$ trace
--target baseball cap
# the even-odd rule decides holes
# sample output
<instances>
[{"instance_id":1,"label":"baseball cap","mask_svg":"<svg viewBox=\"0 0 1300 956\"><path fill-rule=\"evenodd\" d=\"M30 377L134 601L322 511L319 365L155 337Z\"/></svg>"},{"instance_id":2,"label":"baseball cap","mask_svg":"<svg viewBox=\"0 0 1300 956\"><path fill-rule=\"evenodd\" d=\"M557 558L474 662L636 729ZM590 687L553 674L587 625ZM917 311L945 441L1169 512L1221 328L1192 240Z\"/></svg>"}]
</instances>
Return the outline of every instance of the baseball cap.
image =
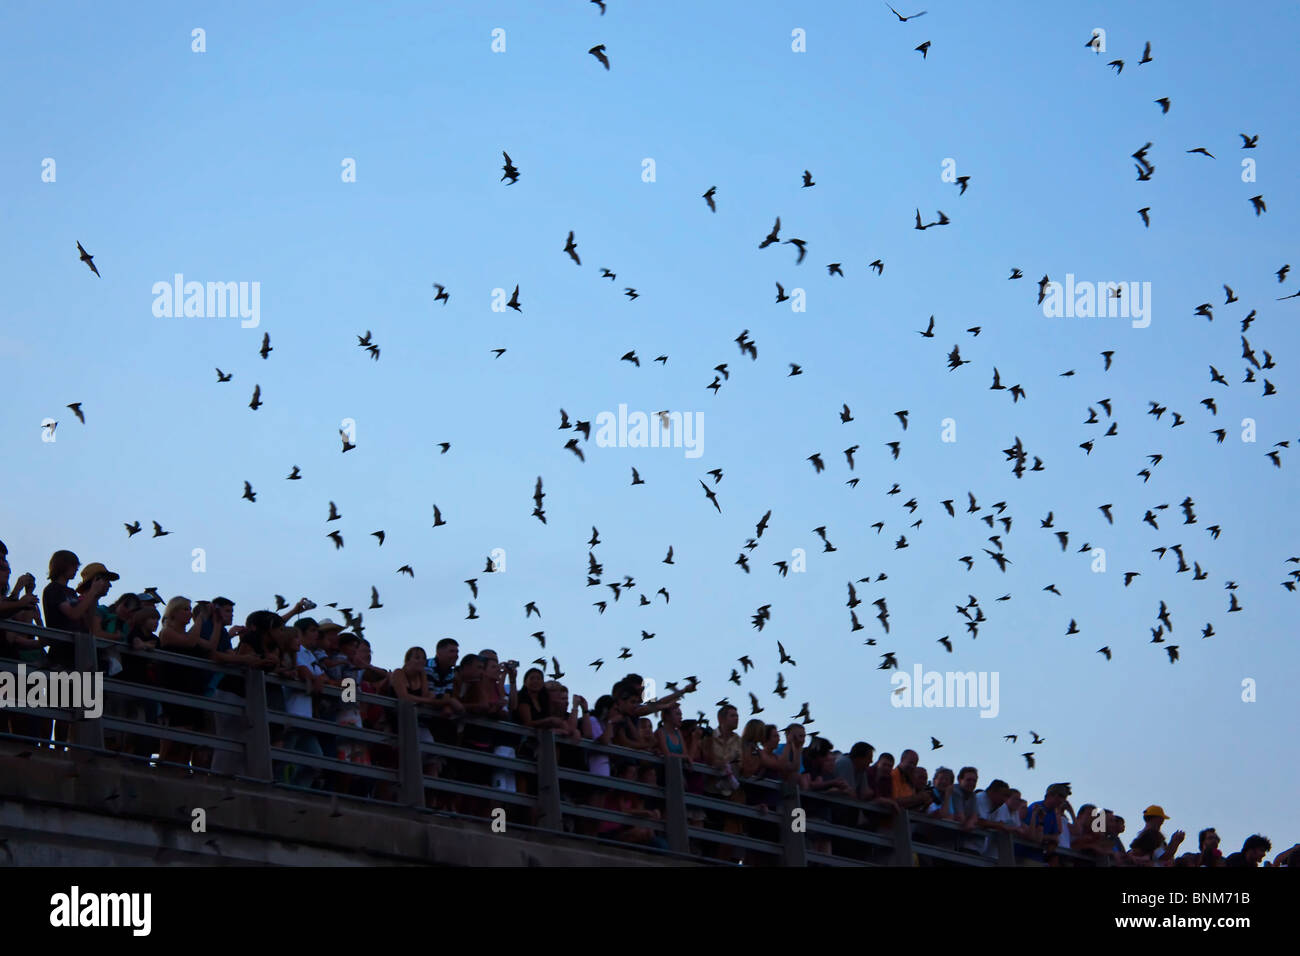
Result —
<instances>
[{"instance_id":1,"label":"baseball cap","mask_svg":"<svg viewBox=\"0 0 1300 956\"><path fill-rule=\"evenodd\" d=\"M335 630L339 631L343 630L342 626L328 618L325 618L316 623L319 631Z\"/></svg>"},{"instance_id":2,"label":"baseball cap","mask_svg":"<svg viewBox=\"0 0 1300 956\"><path fill-rule=\"evenodd\" d=\"M1148 817L1158 817L1164 820L1170 819L1161 806L1157 805L1152 805L1143 810L1143 815L1144 819Z\"/></svg>"},{"instance_id":3,"label":"baseball cap","mask_svg":"<svg viewBox=\"0 0 1300 956\"><path fill-rule=\"evenodd\" d=\"M118 580L120 576L116 573L109 571L103 563L93 562L83 567L81 573L81 584L84 584L99 576L106 576L111 580Z\"/></svg>"}]
</instances>

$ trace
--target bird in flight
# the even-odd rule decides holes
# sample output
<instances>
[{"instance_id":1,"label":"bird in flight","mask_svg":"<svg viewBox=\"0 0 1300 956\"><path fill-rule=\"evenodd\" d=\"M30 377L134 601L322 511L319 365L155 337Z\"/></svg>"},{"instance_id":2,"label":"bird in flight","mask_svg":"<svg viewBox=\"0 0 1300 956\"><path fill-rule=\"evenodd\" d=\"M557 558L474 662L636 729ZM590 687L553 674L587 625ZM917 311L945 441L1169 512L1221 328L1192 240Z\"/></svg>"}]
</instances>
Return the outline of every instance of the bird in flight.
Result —
<instances>
[{"instance_id":1,"label":"bird in flight","mask_svg":"<svg viewBox=\"0 0 1300 956\"><path fill-rule=\"evenodd\" d=\"M714 198L717 186L711 186L703 195L703 197L712 212L716 213L716 204Z\"/></svg>"},{"instance_id":2,"label":"bird in flight","mask_svg":"<svg viewBox=\"0 0 1300 956\"><path fill-rule=\"evenodd\" d=\"M503 150L502 154L505 160L503 167L503 175L500 180L509 179L512 185L519 180L519 170L514 165L507 152Z\"/></svg>"},{"instance_id":3,"label":"bird in flight","mask_svg":"<svg viewBox=\"0 0 1300 956\"><path fill-rule=\"evenodd\" d=\"M897 10L887 3L887 5L900 22L906 22L912 19L925 15L927 11L924 10L917 13L906 16L901 15Z\"/></svg>"},{"instance_id":4,"label":"bird in flight","mask_svg":"<svg viewBox=\"0 0 1300 956\"><path fill-rule=\"evenodd\" d=\"M701 479L700 483L705 492L707 498L712 503L720 515L721 512L720 505L717 499L716 493L714 492Z\"/></svg>"},{"instance_id":5,"label":"bird in flight","mask_svg":"<svg viewBox=\"0 0 1300 956\"><path fill-rule=\"evenodd\" d=\"M580 266L581 262L576 250L575 237L574 231L570 230L563 251L568 254L575 263Z\"/></svg>"},{"instance_id":6,"label":"bird in flight","mask_svg":"<svg viewBox=\"0 0 1300 956\"><path fill-rule=\"evenodd\" d=\"M97 277L101 277L99 271L93 262L93 258L83 247L78 240L76 244L80 260L86 263L89 268Z\"/></svg>"},{"instance_id":7,"label":"bird in flight","mask_svg":"<svg viewBox=\"0 0 1300 956\"><path fill-rule=\"evenodd\" d=\"M607 71L610 70L610 62L605 52L606 48L603 43L593 47L588 50L589 54L593 55L604 67Z\"/></svg>"}]
</instances>

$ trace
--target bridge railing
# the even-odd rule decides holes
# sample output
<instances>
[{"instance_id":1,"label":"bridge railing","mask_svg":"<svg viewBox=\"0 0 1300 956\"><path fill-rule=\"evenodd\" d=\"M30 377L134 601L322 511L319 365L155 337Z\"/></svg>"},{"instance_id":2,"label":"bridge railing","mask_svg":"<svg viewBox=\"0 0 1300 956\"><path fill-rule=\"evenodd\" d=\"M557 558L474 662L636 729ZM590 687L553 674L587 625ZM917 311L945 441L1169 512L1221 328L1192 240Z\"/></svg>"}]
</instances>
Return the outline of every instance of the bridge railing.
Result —
<instances>
[{"instance_id":1,"label":"bridge railing","mask_svg":"<svg viewBox=\"0 0 1300 956\"><path fill-rule=\"evenodd\" d=\"M0 710L0 735L48 744L51 722L68 726L68 734L56 737L71 746L143 760L164 768L161 742L212 751L210 773L297 790L294 776L326 781L339 797L488 817L499 807L519 825L713 862L737 860L795 865L1015 865L1027 862L1042 848L997 830L967 831L955 823L832 794L801 791L793 782L743 779L741 796L724 797L709 786L722 775L709 766L637 750L564 737L501 720L470 717L443 719L417 703L359 691L346 704L380 710L380 727L359 727L284 712L284 691L306 692L303 682L285 679L256 667L220 663L163 650L135 650L115 640L3 621L0 630L73 646L75 669L80 674L102 673L109 651L124 664L120 675L103 678L103 715L93 720L72 709L40 706ZM173 668L190 668L212 679L221 674L243 683L244 695L195 694L165 686ZM203 713L202 728L172 727L161 720L175 707ZM604 755L613 767L637 767L637 780L590 772L588 759ZM1108 866L1105 856L1059 849L1052 852L1070 865ZM305 737L334 746L318 755L285 745ZM343 705L340 688L325 687L317 696L329 704ZM339 758L339 743L347 753L366 747L369 763ZM470 728L487 745L466 746L461 737ZM0 670L18 672L18 660L0 658ZM162 669L160 678L140 680L150 667ZM978 846L986 837L993 852L988 855Z\"/></svg>"}]
</instances>

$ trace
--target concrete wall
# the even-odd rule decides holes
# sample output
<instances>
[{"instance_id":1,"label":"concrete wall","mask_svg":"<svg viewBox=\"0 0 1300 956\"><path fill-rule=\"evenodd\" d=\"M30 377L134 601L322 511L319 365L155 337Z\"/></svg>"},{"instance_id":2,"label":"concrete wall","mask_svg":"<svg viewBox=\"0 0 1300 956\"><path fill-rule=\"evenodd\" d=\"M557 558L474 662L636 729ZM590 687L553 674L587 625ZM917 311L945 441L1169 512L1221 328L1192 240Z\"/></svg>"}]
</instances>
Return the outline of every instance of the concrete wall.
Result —
<instances>
[{"instance_id":1,"label":"concrete wall","mask_svg":"<svg viewBox=\"0 0 1300 956\"><path fill-rule=\"evenodd\" d=\"M291 794L267 785L234 783L168 770L151 770L108 757L58 754L0 742L0 865L91 866L120 865L257 865L646 866L666 863L644 853L599 847L579 839L538 835L521 829L492 834L487 821L464 821L414 811L365 805L327 795ZM194 808L206 810L206 833L191 830Z\"/></svg>"}]
</instances>

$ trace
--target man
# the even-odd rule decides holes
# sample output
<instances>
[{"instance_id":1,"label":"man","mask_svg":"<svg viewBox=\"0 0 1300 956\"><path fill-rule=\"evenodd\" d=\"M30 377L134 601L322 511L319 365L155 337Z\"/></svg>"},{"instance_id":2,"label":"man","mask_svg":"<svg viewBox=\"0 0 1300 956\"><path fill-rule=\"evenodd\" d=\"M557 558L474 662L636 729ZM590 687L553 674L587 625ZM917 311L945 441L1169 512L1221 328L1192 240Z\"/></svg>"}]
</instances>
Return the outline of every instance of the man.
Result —
<instances>
[{"instance_id":1,"label":"man","mask_svg":"<svg viewBox=\"0 0 1300 956\"><path fill-rule=\"evenodd\" d=\"M1144 829L1130 842L1129 853L1130 859L1137 865L1156 865L1167 866L1172 864L1178 847L1186 836L1182 830L1174 832L1167 842L1161 830L1164 821L1170 819L1159 805L1151 805L1143 811Z\"/></svg>"},{"instance_id":2,"label":"man","mask_svg":"<svg viewBox=\"0 0 1300 956\"><path fill-rule=\"evenodd\" d=\"M898 763L890 775L890 783L889 794L899 807L906 810L926 810L930 803L930 795L922 788L918 789L914 784L914 771L918 764L919 756L915 750L907 749L900 754Z\"/></svg>"},{"instance_id":3,"label":"man","mask_svg":"<svg viewBox=\"0 0 1300 956\"><path fill-rule=\"evenodd\" d=\"M960 769L957 778L957 785L953 792L954 822L958 822L967 830L973 829L979 821L979 812L976 797L976 788L978 781L978 772L976 768L968 766ZM987 840L982 834L965 838L959 844L960 848L977 853L982 851Z\"/></svg>"},{"instance_id":4,"label":"man","mask_svg":"<svg viewBox=\"0 0 1300 956\"><path fill-rule=\"evenodd\" d=\"M975 799L980 828L993 831L1011 831L1013 835L1018 834L1021 829L1019 821L1008 805L1008 800L1011 790L1007 782L996 778L985 789L978 792ZM984 837L984 845L980 850L981 855L992 858L997 858L998 843L995 832Z\"/></svg>"},{"instance_id":5,"label":"man","mask_svg":"<svg viewBox=\"0 0 1300 956\"><path fill-rule=\"evenodd\" d=\"M1255 834L1248 837L1243 844L1242 850L1229 855L1224 862L1224 866L1237 868L1242 867L1251 868L1258 867L1266 855L1271 849L1271 841L1259 834Z\"/></svg>"},{"instance_id":6,"label":"man","mask_svg":"<svg viewBox=\"0 0 1300 956\"><path fill-rule=\"evenodd\" d=\"M703 760L722 775L708 778L706 786L708 792L721 798L741 804L745 803L744 791L739 782L739 776L742 754L740 736L735 733L739 721L738 710L733 705L725 704L717 712L717 731L704 739ZM740 819L728 813L723 820L723 831L730 834L739 834L744 831ZM715 851L722 859L743 860L743 850L718 844Z\"/></svg>"},{"instance_id":7,"label":"man","mask_svg":"<svg viewBox=\"0 0 1300 956\"><path fill-rule=\"evenodd\" d=\"M1220 838L1215 829L1211 827L1202 830L1198 835L1198 844L1200 856L1199 866L1206 867L1219 867L1224 865L1224 856L1219 848Z\"/></svg>"},{"instance_id":8,"label":"man","mask_svg":"<svg viewBox=\"0 0 1300 956\"><path fill-rule=\"evenodd\" d=\"M434 712L440 716L449 719L464 713L464 707L455 695L456 667L459 656L458 642L451 638L443 638L437 642L433 659L426 666L429 682L429 692L435 699Z\"/></svg>"},{"instance_id":9,"label":"man","mask_svg":"<svg viewBox=\"0 0 1300 956\"><path fill-rule=\"evenodd\" d=\"M868 743L860 741L854 744L848 754L838 758L834 766L835 777L845 781L848 786L847 794L860 801L869 801L875 797L870 785L869 774L875 749Z\"/></svg>"},{"instance_id":10,"label":"man","mask_svg":"<svg viewBox=\"0 0 1300 956\"><path fill-rule=\"evenodd\" d=\"M1054 783L1048 787L1042 800L1029 805L1025 817L1025 826L1030 839L1042 842L1042 850L1026 850L1021 853L1026 859L1045 861L1045 851L1051 851L1068 839L1068 826L1063 817L1063 810L1067 806L1071 789L1069 783Z\"/></svg>"},{"instance_id":11,"label":"man","mask_svg":"<svg viewBox=\"0 0 1300 956\"><path fill-rule=\"evenodd\" d=\"M739 721L738 710L730 704L722 706L717 713L718 731L704 739L704 761L723 776L710 778L708 788L711 793L727 798L739 791L738 777L741 758L740 736L735 733Z\"/></svg>"},{"instance_id":12,"label":"man","mask_svg":"<svg viewBox=\"0 0 1300 956\"><path fill-rule=\"evenodd\" d=\"M211 613L200 620L200 641L213 647L208 658L215 663L246 665L248 661L247 655L235 655L231 638L243 632L243 627L232 626L234 602L219 595L210 602ZM196 749L193 759L194 765L207 767L224 774L238 774L243 772L243 751L213 750L202 746ZM213 673L207 682L204 696L243 708L243 679L236 686L235 679L220 673ZM241 715L208 712L205 716L205 730L219 737L241 741L245 732L245 721Z\"/></svg>"},{"instance_id":13,"label":"man","mask_svg":"<svg viewBox=\"0 0 1300 956\"><path fill-rule=\"evenodd\" d=\"M332 681L342 681L343 669L348 663L347 657L340 651L339 637L343 627L326 617L317 623L319 636L315 652L319 664Z\"/></svg>"},{"instance_id":14,"label":"man","mask_svg":"<svg viewBox=\"0 0 1300 956\"><path fill-rule=\"evenodd\" d=\"M302 690L294 682L284 686L285 714L304 719L313 718L313 699L318 696L327 679L307 641L315 642L318 632L313 621L310 627L286 625L278 629L274 640L293 655L291 667L281 671L282 675L301 682ZM310 731L294 727L286 729L284 748L322 757L324 753L320 739ZM320 774L316 768L305 765L285 764L283 768L284 782L301 787L314 786L320 781Z\"/></svg>"}]
</instances>

